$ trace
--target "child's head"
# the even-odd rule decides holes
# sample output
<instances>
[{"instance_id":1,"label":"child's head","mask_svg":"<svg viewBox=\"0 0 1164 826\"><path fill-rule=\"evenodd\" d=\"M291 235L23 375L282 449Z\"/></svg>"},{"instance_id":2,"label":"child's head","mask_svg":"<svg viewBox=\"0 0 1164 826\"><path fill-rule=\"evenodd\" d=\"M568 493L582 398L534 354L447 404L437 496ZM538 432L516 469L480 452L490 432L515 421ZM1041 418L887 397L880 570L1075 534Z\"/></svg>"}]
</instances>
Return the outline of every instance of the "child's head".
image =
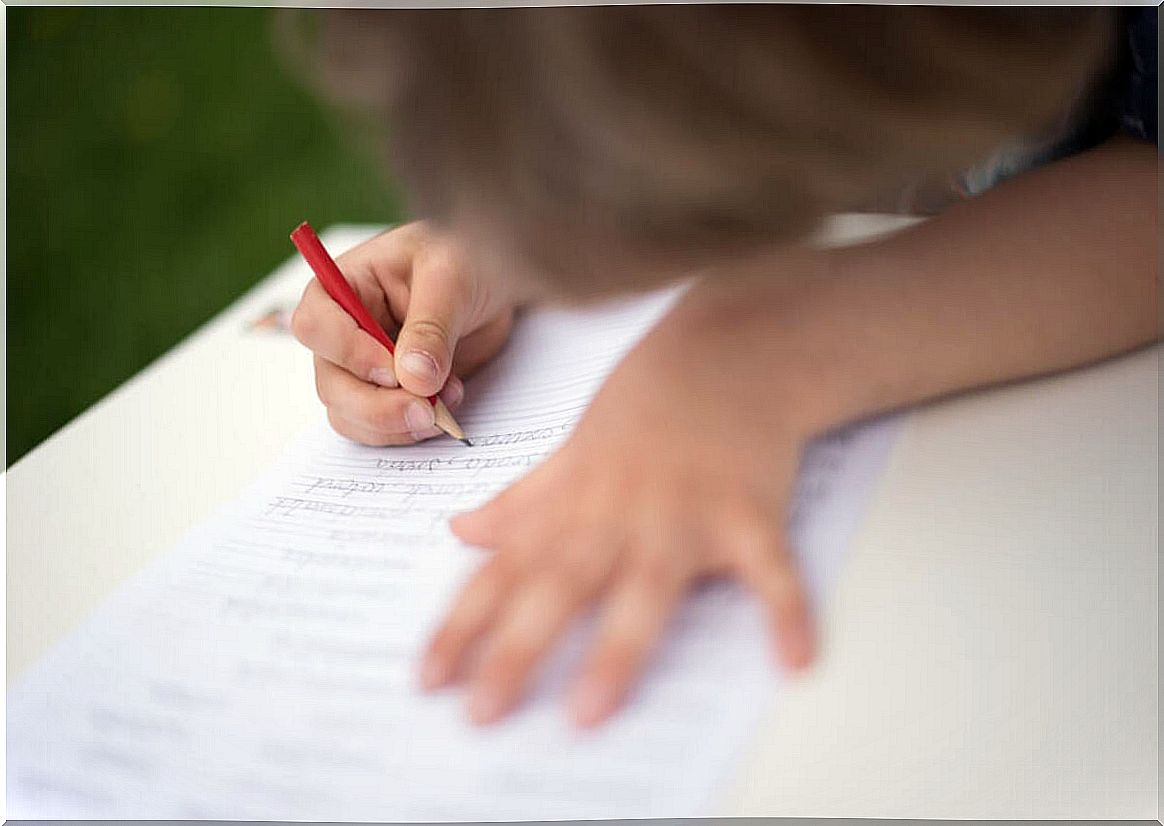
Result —
<instances>
[{"instance_id":1,"label":"child's head","mask_svg":"<svg viewBox=\"0 0 1164 826\"><path fill-rule=\"evenodd\" d=\"M748 254L804 235L827 213L856 208L907 180L930 179L974 162L1009 139L1036 136L1054 127L1081 98L1110 50L1110 13L1100 9L984 9L766 5L674 5L585 8L327 12L324 39L329 87L386 120L392 136L392 163L418 215L452 227L489 258L546 280L557 290L574 293L644 286L717 260Z\"/></svg>"}]
</instances>

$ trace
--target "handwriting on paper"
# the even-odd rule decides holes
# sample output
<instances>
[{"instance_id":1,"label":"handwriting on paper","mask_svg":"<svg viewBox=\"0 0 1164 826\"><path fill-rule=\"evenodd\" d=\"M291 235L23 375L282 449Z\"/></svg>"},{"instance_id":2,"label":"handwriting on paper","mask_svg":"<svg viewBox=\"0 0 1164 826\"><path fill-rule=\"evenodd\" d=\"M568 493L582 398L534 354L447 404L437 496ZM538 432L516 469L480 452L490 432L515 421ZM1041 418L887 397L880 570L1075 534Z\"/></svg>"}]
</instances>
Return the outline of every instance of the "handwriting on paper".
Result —
<instances>
[{"instance_id":1,"label":"handwriting on paper","mask_svg":"<svg viewBox=\"0 0 1164 826\"><path fill-rule=\"evenodd\" d=\"M765 625L751 600L727 584L703 589L687 603L629 707L600 731L580 733L566 724L559 699L586 641L585 622L559 647L522 711L504 725L483 732L467 725L457 691L422 696L415 687L417 655L453 593L479 562L478 552L462 547L446 528L449 516L484 502L561 445L604 376L675 297L671 292L597 309L540 311L522 321L502 358L471 383L472 402L457 415L476 444L470 451L447 439L402 449L378 450L351 444L321 426L311 431L269 475L112 597L95 616L40 663L9 694L8 804L10 817L172 818L445 821L670 817L702 814L778 682L768 663ZM795 512L796 543L813 593L820 597L836 570L892 437L892 423L880 422L814 445L805 458Z\"/></svg>"}]
</instances>

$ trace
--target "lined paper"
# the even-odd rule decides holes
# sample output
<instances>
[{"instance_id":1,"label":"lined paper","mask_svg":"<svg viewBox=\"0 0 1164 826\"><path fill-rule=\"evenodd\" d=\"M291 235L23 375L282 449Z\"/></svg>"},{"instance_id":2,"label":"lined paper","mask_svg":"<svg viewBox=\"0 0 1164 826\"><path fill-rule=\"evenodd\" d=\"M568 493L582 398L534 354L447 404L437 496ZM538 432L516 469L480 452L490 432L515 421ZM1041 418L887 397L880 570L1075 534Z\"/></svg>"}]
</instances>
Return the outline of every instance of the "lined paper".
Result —
<instances>
[{"instance_id":1,"label":"lined paper","mask_svg":"<svg viewBox=\"0 0 1164 826\"><path fill-rule=\"evenodd\" d=\"M116 592L86 623L32 668L8 696L8 816L18 818L132 818L385 821L520 820L695 816L704 813L769 703L778 702L778 683L760 610L742 590L727 582L703 588L687 600L629 705L605 727L585 733L571 729L564 712L564 689L575 672L590 630L584 620L556 650L521 709L502 725L480 730L467 724L458 688L427 696L416 689L418 654L458 588L481 561L480 551L462 546L447 529L448 517L482 503L539 462L565 439L606 374L679 294L674 289L598 307L540 310L522 320L502 356L472 381L458 419L475 442L470 450L446 438L407 448L371 449L343 440L322 424L310 429L279 463L228 507ZM802 464L792 518L793 541L813 597L819 604L835 577L898 428L890 418L837 433L812 446Z\"/></svg>"}]
</instances>

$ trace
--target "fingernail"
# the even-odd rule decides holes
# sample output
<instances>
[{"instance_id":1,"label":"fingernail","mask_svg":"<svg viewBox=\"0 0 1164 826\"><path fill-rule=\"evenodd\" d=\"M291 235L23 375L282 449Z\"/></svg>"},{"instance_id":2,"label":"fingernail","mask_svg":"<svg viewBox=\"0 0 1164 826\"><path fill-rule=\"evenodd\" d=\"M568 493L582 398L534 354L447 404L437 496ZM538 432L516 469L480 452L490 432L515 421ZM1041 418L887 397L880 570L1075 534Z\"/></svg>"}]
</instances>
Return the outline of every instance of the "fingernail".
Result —
<instances>
[{"instance_id":1,"label":"fingernail","mask_svg":"<svg viewBox=\"0 0 1164 826\"><path fill-rule=\"evenodd\" d=\"M444 684L448 678L448 669L445 663L441 659L430 656L423 661L420 675L422 687L429 690L434 689Z\"/></svg>"},{"instance_id":2,"label":"fingernail","mask_svg":"<svg viewBox=\"0 0 1164 826\"><path fill-rule=\"evenodd\" d=\"M806 626L798 624L787 629L781 636L781 653L785 666L794 672L801 671L809 665L812 657L813 642L811 632Z\"/></svg>"},{"instance_id":3,"label":"fingernail","mask_svg":"<svg viewBox=\"0 0 1164 826\"><path fill-rule=\"evenodd\" d=\"M603 682L587 681L582 683L574 693L571 699L571 709L575 722L582 726L589 726L601 721L610 711L615 699L614 694L609 685Z\"/></svg>"},{"instance_id":4,"label":"fingernail","mask_svg":"<svg viewBox=\"0 0 1164 826\"><path fill-rule=\"evenodd\" d=\"M439 368L434 358L430 355L421 351L411 351L404 354L400 360L400 367L419 380L432 383L439 381Z\"/></svg>"},{"instance_id":5,"label":"fingernail","mask_svg":"<svg viewBox=\"0 0 1164 826\"><path fill-rule=\"evenodd\" d=\"M410 432L414 434L419 434L433 428L435 420L435 415L432 405L425 401L415 400L408 404L405 411L405 422Z\"/></svg>"},{"instance_id":6,"label":"fingernail","mask_svg":"<svg viewBox=\"0 0 1164 826\"><path fill-rule=\"evenodd\" d=\"M438 428L434 426L418 432L413 432L410 434L414 441L419 442L442 435L442 431Z\"/></svg>"},{"instance_id":7,"label":"fingernail","mask_svg":"<svg viewBox=\"0 0 1164 826\"><path fill-rule=\"evenodd\" d=\"M467 710L471 721L477 724L484 724L494 721L502 714L504 699L500 691L489 685L477 686L470 695L467 706Z\"/></svg>"},{"instance_id":8,"label":"fingernail","mask_svg":"<svg viewBox=\"0 0 1164 826\"><path fill-rule=\"evenodd\" d=\"M454 409L460 404L464 397L464 386L462 381L454 375L451 374L446 384L440 395L441 398L449 409Z\"/></svg>"},{"instance_id":9,"label":"fingernail","mask_svg":"<svg viewBox=\"0 0 1164 826\"><path fill-rule=\"evenodd\" d=\"M471 520L467 519L468 513L461 513L450 518L448 524L452 533L459 538L465 541L465 529L467 524L471 525Z\"/></svg>"},{"instance_id":10,"label":"fingernail","mask_svg":"<svg viewBox=\"0 0 1164 826\"><path fill-rule=\"evenodd\" d=\"M391 367L377 367L370 370L369 377L372 382L382 387L391 388L399 386L394 371Z\"/></svg>"},{"instance_id":11,"label":"fingernail","mask_svg":"<svg viewBox=\"0 0 1164 826\"><path fill-rule=\"evenodd\" d=\"M486 505L482 505L473 510L464 511L455 515L450 518L450 525L455 530L460 530L478 528L489 522L488 518L482 521L482 514L485 509Z\"/></svg>"}]
</instances>

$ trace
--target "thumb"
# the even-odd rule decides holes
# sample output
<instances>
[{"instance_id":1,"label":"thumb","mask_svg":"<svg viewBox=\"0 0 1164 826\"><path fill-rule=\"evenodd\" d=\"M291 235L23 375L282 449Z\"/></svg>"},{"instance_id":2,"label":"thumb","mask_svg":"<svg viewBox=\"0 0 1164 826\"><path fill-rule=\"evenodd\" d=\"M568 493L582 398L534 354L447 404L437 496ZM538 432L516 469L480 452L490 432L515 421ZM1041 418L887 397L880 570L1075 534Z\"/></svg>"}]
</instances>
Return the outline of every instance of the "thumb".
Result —
<instances>
[{"instance_id":1,"label":"thumb","mask_svg":"<svg viewBox=\"0 0 1164 826\"><path fill-rule=\"evenodd\" d=\"M454 354L468 307L463 285L455 270L444 262L445 256L427 257L415 261L407 314L397 340L395 359L396 375L401 387L417 395L428 396L437 394L444 386L449 376Z\"/></svg>"}]
</instances>

